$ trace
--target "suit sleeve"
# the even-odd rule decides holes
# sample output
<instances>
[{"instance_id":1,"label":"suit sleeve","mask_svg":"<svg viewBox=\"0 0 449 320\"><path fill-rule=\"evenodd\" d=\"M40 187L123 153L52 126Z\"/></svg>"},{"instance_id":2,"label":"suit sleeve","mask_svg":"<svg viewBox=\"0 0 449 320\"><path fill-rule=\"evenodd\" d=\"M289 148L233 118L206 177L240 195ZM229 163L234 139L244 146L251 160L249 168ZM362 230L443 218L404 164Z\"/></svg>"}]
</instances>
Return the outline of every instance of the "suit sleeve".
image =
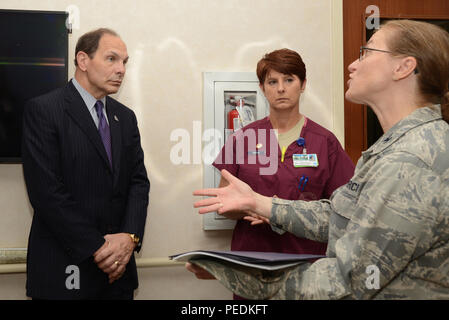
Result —
<instances>
[{"instance_id":1,"label":"suit sleeve","mask_svg":"<svg viewBox=\"0 0 449 320\"><path fill-rule=\"evenodd\" d=\"M50 106L32 100L25 105L23 119L22 155L24 176L30 201L34 209L35 218L59 241L67 253L78 263L93 255L97 249L101 247L105 240L95 227L94 223L81 213L80 205L73 198L64 184L60 160L58 128L58 117Z\"/></svg>"},{"instance_id":2,"label":"suit sleeve","mask_svg":"<svg viewBox=\"0 0 449 320\"><path fill-rule=\"evenodd\" d=\"M130 150L132 156L129 158L131 162L131 172L129 188L127 199L127 203L126 210L122 225L122 231L127 233L136 234L140 239L139 243L136 248L138 252L140 249L144 233L145 225L147 214L147 209L149 201L149 197L150 183L148 179L146 169L144 163L144 154L141 145L140 135L135 115L132 112L132 142Z\"/></svg>"}]
</instances>

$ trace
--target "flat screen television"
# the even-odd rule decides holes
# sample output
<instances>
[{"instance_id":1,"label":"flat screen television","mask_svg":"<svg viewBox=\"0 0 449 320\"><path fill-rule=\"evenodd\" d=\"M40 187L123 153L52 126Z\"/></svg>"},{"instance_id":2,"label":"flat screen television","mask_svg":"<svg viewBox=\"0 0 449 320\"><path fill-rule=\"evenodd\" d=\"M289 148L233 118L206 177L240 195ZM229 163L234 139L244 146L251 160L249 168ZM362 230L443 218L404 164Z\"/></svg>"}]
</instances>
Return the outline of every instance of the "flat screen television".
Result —
<instances>
[{"instance_id":1,"label":"flat screen television","mask_svg":"<svg viewBox=\"0 0 449 320\"><path fill-rule=\"evenodd\" d=\"M67 81L68 67L68 31L66 24L68 13L64 12L30 11L18 10L0 10L0 163L21 163L22 116L24 104L30 99L50 91L56 88L64 86Z\"/></svg>"}]
</instances>

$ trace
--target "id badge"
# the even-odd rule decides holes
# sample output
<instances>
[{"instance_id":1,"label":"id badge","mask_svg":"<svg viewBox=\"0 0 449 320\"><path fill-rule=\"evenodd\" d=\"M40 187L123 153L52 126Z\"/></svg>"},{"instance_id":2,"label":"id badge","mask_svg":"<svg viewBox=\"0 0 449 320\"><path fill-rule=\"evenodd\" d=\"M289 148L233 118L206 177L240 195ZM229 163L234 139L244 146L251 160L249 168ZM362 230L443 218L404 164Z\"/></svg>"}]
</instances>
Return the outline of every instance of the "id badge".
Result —
<instances>
[{"instance_id":1,"label":"id badge","mask_svg":"<svg viewBox=\"0 0 449 320\"><path fill-rule=\"evenodd\" d=\"M293 163L294 167L318 167L319 164L317 154L293 154Z\"/></svg>"}]
</instances>

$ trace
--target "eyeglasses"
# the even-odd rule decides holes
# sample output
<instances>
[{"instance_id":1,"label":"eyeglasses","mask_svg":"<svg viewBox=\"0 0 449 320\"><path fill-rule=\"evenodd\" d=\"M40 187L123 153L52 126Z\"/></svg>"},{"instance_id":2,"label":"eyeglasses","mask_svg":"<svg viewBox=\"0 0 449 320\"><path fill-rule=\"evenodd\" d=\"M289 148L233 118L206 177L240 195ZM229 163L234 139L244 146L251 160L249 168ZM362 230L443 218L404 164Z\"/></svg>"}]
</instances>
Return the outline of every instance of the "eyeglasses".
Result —
<instances>
[{"instance_id":1,"label":"eyeglasses","mask_svg":"<svg viewBox=\"0 0 449 320\"><path fill-rule=\"evenodd\" d=\"M361 46L360 49L359 61L362 61L365 56L367 51L374 51L388 53L393 53L390 51L383 50L372 48Z\"/></svg>"},{"instance_id":2,"label":"eyeglasses","mask_svg":"<svg viewBox=\"0 0 449 320\"><path fill-rule=\"evenodd\" d=\"M367 51L374 51L386 53L393 53L390 51L384 50L372 48L361 46L360 48L359 61L361 61L365 58ZM417 68L415 68L414 71L415 74L418 74L419 72Z\"/></svg>"}]
</instances>

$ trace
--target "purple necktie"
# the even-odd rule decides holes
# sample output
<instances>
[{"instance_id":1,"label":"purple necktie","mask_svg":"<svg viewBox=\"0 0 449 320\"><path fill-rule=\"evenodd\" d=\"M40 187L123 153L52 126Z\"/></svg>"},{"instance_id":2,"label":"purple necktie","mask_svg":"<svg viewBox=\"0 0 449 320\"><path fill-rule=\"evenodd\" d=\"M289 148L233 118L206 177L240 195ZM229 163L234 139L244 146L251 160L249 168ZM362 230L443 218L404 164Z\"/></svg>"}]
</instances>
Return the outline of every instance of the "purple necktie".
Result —
<instances>
[{"instance_id":1,"label":"purple necktie","mask_svg":"<svg viewBox=\"0 0 449 320\"><path fill-rule=\"evenodd\" d=\"M111 147L111 145L110 130L107 122L103 112L103 102L99 100L95 103L95 107L99 121L98 129L103 143L108 157L109 163L112 169Z\"/></svg>"}]
</instances>

